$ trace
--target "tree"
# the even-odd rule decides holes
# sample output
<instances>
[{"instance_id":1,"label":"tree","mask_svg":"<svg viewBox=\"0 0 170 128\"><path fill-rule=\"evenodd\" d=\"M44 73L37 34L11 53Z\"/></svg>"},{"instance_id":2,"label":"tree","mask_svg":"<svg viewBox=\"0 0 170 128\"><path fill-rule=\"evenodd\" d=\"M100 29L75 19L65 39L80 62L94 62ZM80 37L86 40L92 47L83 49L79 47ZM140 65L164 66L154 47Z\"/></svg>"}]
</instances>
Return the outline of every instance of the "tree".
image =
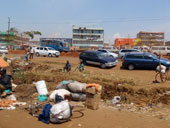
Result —
<instances>
[{"instance_id":1,"label":"tree","mask_svg":"<svg viewBox=\"0 0 170 128\"><path fill-rule=\"evenodd\" d=\"M28 32L23 32L32 38L33 40L34 36L35 35L42 35L41 32L37 31L26 31Z\"/></svg>"}]
</instances>

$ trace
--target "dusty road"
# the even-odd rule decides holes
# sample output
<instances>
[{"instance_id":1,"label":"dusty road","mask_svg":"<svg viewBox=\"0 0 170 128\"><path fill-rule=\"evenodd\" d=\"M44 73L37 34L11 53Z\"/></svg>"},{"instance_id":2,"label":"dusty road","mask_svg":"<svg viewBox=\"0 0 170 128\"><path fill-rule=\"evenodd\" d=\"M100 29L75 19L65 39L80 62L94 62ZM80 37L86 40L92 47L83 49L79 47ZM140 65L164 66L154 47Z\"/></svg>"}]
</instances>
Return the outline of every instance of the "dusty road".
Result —
<instances>
[{"instance_id":1,"label":"dusty road","mask_svg":"<svg viewBox=\"0 0 170 128\"><path fill-rule=\"evenodd\" d=\"M143 114L136 114L127 112L127 113L116 110L112 108L102 108L96 111L87 109L83 112L84 116L79 118L75 118L79 116L79 114L73 114L72 120L68 122L63 124L58 125L56 124L50 124L48 125L43 123L39 121L35 118L29 115L25 112L21 111L14 110L16 111L0 111L0 128L49 128L55 127L58 128L166 128L170 127L170 125L169 121L161 120L150 117Z\"/></svg>"},{"instance_id":2,"label":"dusty road","mask_svg":"<svg viewBox=\"0 0 170 128\"><path fill-rule=\"evenodd\" d=\"M75 118L80 116L80 114L76 113L74 113L72 118L69 122L59 125L51 124L47 125L43 123L38 121L37 118L30 116L27 112L22 110L0 111L0 128L18 128L22 127L27 128L41 128L39 127L49 128L56 127L61 128L65 128L69 127L76 128L82 127L83 128L166 128L170 127L170 123L169 120L165 120L156 118L151 116L152 115L141 113L135 113L123 111L119 111L112 107L101 106L99 110L94 111L94 110L85 109L85 111L83 111L84 115L83 117L77 118ZM119 62L117 66L113 68L107 69L100 69L99 67L91 66L85 66L85 70L91 73L92 74L97 74L103 76L109 77L110 76L118 78L126 79L130 79L134 81L137 83L136 88L140 87L147 88L157 86L155 87L162 86L169 86L169 82L168 82L161 84L153 84L154 77L155 75L155 71L151 70L137 70L131 71L119 68L121 67L121 62ZM72 65L72 69L79 65L79 59L77 58L65 57L54 58L40 57L36 57L36 58L32 60L32 62L37 63L39 63L47 65L54 67L61 68L64 66L66 61L68 60L70 61Z\"/></svg>"}]
</instances>

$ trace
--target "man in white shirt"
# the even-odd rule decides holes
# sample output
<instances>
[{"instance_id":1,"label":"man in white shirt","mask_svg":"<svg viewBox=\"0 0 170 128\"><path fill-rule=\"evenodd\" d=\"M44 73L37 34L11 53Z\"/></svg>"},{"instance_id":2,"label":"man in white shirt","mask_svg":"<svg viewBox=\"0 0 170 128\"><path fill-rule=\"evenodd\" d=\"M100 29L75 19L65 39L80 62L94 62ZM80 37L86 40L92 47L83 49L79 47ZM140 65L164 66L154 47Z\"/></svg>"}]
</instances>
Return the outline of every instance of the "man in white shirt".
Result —
<instances>
[{"instance_id":1,"label":"man in white shirt","mask_svg":"<svg viewBox=\"0 0 170 128\"><path fill-rule=\"evenodd\" d=\"M34 50L31 46L30 51L30 59L33 59L34 51Z\"/></svg>"}]
</instances>

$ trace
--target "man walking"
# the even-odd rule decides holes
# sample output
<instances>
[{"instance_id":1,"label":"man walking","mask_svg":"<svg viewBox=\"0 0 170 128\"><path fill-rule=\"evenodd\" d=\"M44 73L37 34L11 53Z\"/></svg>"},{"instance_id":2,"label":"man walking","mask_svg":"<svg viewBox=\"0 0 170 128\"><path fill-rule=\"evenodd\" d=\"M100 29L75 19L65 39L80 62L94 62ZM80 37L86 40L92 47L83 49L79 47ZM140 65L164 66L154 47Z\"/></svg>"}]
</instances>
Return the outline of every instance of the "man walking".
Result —
<instances>
[{"instance_id":1,"label":"man walking","mask_svg":"<svg viewBox=\"0 0 170 128\"><path fill-rule=\"evenodd\" d=\"M30 51L30 59L33 59L34 51L34 50L31 46Z\"/></svg>"}]
</instances>

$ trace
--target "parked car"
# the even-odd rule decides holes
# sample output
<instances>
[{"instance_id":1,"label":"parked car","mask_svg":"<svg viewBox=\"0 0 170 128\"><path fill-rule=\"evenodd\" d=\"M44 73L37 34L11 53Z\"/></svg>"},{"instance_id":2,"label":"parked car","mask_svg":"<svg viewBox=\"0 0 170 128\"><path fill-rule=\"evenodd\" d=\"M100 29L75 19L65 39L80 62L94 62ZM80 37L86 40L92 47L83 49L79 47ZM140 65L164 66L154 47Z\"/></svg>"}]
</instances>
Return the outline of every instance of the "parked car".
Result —
<instances>
[{"instance_id":1,"label":"parked car","mask_svg":"<svg viewBox=\"0 0 170 128\"><path fill-rule=\"evenodd\" d=\"M112 57L109 57L108 54L98 51L85 51L81 53L80 56L80 61L84 63L85 64L91 64L100 66L102 68L111 67L115 66L118 62L116 58Z\"/></svg>"},{"instance_id":2,"label":"parked car","mask_svg":"<svg viewBox=\"0 0 170 128\"><path fill-rule=\"evenodd\" d=\"M45 47L39 46L41 47L37 47L36 46L35 51L36 56L42 56L40 55L45 56L54 57L52 56L58 57L60 54L60 52L50 47Z\"/></svg>"},{"instance_id":3,"label":"parked car","mask_svg":"<svg viewBox=\"0 0 170 128\"><path fill-rule=\"evenodd\" d=\"M122 61L122 66L129 69L130 70L132 70L136 68L149 68L156 69L156 68L159 64L159 58L155 55L151 53L143 52L137 52L135 53L127 53L124 57ZM168 68L170 67L170 62L169 60L164 58L160 58L160 63Z\"/></svg>"},{"instance_id":4,"label":"parked car","mask_svg":"<svg viewBox=\"0 0 170 128\"><path fill-rule=\"evenodd\" d=\"M140 50L136 49L121 49L119 52L119 58L121 58L122 59L125 55L126 53L133 52L140 52Z\"/></svg>"},{"instance_id":5,"label":"parked car","mask_svg":"<svg viewBox=\"0 0 170 128\"><path fill-rule=\"evenodd\" d=\"M158 54L162 55L165 55L170 56L170 46L152 46L151 49L152 53L156 55L160 55Z\"/></svg>"},{"instance_id":6,"label":"parked car","mask_svg":"<svg viewBox=\"0 0 170 128\"><path fill-rule=\"evenodd\" d=\"M102 49L97 50L104 53L106 53L111 57L118 58L118 54L108 51L110 50Z\"/></svg>"},{"instance_id":7,"label":"parked car","mask_svg":"<svg viewBox=\"0 0 170 128\"><path fill-rule=\"evenodd\" d=\"M116 47L112 46L105 46L100 49L103 49L108 50L115 53L118 53L119 51Z\"/></svg>"},{"instance_id":8,"label":"parked car","mask_svg":"<svg viewBox=\"0 0 170 128\"><path fill-rule=\"evenodd\" d=\"M3 54L8 54L8 48L4 47L0 47L0 53Z\"/></svg>"}]
</instances>

